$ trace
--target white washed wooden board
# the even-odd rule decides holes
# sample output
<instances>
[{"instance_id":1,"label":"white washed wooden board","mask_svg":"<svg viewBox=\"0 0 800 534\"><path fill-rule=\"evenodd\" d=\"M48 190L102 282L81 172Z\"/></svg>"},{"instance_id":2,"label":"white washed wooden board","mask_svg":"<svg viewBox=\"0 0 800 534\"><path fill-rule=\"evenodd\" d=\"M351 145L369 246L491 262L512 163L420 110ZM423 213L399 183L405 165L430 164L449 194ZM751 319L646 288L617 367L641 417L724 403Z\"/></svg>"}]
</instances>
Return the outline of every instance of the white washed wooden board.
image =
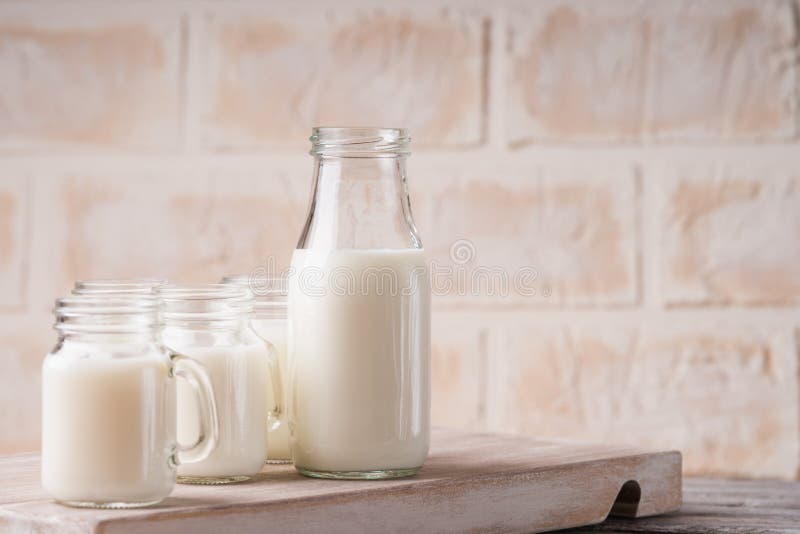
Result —
<instances>
[{"instance_id":1,"label":"white washed wooden board","mask_svg":"<svg viewBox=\"0 0 800 534\"><path fill-rule=\"evenodd\" d=\"M134 510L93 510L68 508L53 503L40 489L38 455L19 455L0 458L0 532L119 533L318 532L456 532L465 531L538 532L603 522L614 505L614 514L641 517L677 510L681 503L681 455L677 452L647 452L635 448L546 441L518 436L435 430L430 457L417 477L388 481L334 481L305 478L296 473L292 466L266 466L256 481L230 486L177 486L170 498L157 507ZM624 498L616 499L624 483L633 480L639 484L627 484Z\"/></svg>"}]
</instances>

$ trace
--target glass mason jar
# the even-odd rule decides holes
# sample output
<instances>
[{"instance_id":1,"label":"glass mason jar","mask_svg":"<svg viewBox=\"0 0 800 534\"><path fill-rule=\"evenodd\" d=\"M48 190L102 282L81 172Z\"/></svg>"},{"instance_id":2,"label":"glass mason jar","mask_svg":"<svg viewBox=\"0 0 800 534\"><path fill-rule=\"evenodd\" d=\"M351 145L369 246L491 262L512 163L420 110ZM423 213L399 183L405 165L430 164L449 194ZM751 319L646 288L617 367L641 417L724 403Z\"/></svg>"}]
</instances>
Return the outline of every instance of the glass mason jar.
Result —
<instances>
[{"instance_id":1,"label":"glass mason jar","mask_svg":"<svg viewBox=\"0 0 800 534\"><path fill-rule=\"evenodd\" d=\"M75 282L72 292L74 294L151 294L155 288L167 283L166 279L154 278L132 278L130 279L104 279L84 280Z\"/></svg>"},{"instance_id":2,"label":"glass mason jar","mask_svg":"<svg viewBox=\"0 0 800 534\"><path fill-rule=\"evenodd\" d=\"M315 477L365 479L402 477L415 474L427 458L430 430L430 283L425 255L412 218L405 171L409 140L406 130L387 128L315 128L311 138L315 160L312 196L307 220L292 259L289 294L289 421L295 467L303 474Z\"/></svg>"},{"instance_id":3,"label":"glass mason jar","mask_svg":"<svg viewBox=\"0 0 800 534\"><path fill-rule=\"evenodd\" d=\"M287 279L280 277L254 274L250 275L234 275L223 278L222 283L247 288L254 297L254 310L251 326L258 337L271 344L276 354L280 376L281 386L286 385L287 357ZM267 463L291 463L290 435L285 410L279 417L271 422L268 432L267 455ZM274 390L270 382L267 394L267 404L271 409L277 404ZM286 399L282 398L280 404L286 406ZM286 388L282 386L285 395Z\"/></svg>"},{"instance_id":4,"label":"glass mason jar","mask_svg":"<svg viewBox=\"0 0 800 534\"><path fill-rule=\"evenodd\" d=\"M102 296L87 295L67 297L56 302L56 328L59 334L58 344L45 358L42 371L42 484L46 492L63 504L85 507L124 508L152 505L162 500L171 492L176 480L176 466L204 460L216 446L218 426L214 397L209 377L202 365L165 348L160 342L157 298L153 296ZM188 447L179 446L176 439L176 376L185 378L180 384L192 390L191 399L202 431Z\"/></svg>"},{"instance_id":5,"label":"glass mason jar","mask_svg":"<svg viewBox=\"0 0 800 534\"><path fill-rule=\"evenodd\" d=\"M271 417L278 417L281 411L279 404L269 410L266 399L269 379L282 397L276 358L273 350L253 333L251 324L254 301L246 289L223 284L207 284L190 286L174 285L161 286L156 291L162 305L163 337L165 345L202 363L208 370L214 390L220 426L217 448L205 461L178 467L178 483L220 484L244 481L260 472L266 460L268 426ZM177 402L178 441L182 443L194 441L201 430L197 425L197 416L190 392L179 384Z\"/></svg>"}]
</instances>

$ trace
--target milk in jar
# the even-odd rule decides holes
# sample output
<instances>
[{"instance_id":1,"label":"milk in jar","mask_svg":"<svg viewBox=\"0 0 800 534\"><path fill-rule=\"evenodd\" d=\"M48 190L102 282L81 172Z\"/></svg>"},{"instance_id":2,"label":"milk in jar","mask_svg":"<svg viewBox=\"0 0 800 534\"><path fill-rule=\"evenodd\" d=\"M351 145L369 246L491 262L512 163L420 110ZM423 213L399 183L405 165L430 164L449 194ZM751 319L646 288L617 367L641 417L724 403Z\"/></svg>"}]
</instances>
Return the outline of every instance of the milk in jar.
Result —
<instances>
[{"instance_id":1,"label":"milk in jar","mask_svg":"<svg viewBox=\"0 0 800 534\"><path fill-rule=\"evenodd\" d=\"M49 493L66 502L144 502L157 501L169 494L175 482L176 471L170 464L170 457L175 451L169 448L175 441L174 387L168 377L168 361L159 351L146 347L138 353L106 358L91 358L81 357L91 351L106 350L110 355L115 349L110 346L100 348L68 343L57 357L48 358L43 366L42 383L43 398L42 445L42 484Z\"/></svg>"},{"instance_id":2,"label":"milk in jar","mask_svg":"<svg viewBox=\"0 0 800 534\"><path fill-rule=\"evenodd\" d=\"M288 350L287 346L288 328L286 318L270 318L256 317L253 321L253 329L260 338L269 342L275 350L282 385L287 383L288 361ZM288 463L292 461L289 427L285 411L274 420L270 422L268 433L267 450L267 463ZM276 393L270 381L266 394L267 406L271 409L277 404ZM282 406L286 405L285 397L282 401Z\"/></svg>"},{"instance_id":3,"label":"milk in jar","mask_svg":"<svg viewBox=\"0 0 800 534\"><path fill-rule=\"evenodd\" d=\"M167 285L159 287L156 292L162 304L163 341L166 346L203 364L208 371L214 391L220 425L217 447L204 461L178 467L178 483L221 484L244 481L259 473L266 460L268 421L267 393L269 380L276 375L274 356L264 342L249 332L253 307L252 297L245 289L221 284L200 284L196 285ZM200 436L192 390L179 384L177 396L177 437L180 444L192 443Z\"/></svg>"},{"instance_id":4,"label":"milk in jar","mask_svg":"<svg viewBox=\"0 0 800 534\"><path fill-rule=\"evenodd\" d=\"M189 481L216 483L230 481L244 480L261 470L266 457L267 437L267 424L266 395L269 371L264 345L248 344L224 347L203 347L184 345L167 335L165 341L204 365L208 371L216 396L220 430L217 448L202 462L178 467L178 474ZM177 390L177 436L179 443L191 443L199 437L200 430L198 426L199 417L192 389L185 384L179 382Z\"/></svg>"},{"instance_id":5,"label":"milk in jar","mask_svg":"<svg viewBox=\"0 0 800 534\"><path fill-rule=\"evenodd\" d=\"M234 275L223 278L223 283L246 288L254 297L254 310L251 322L252 331L258 339L268 342L275 353L281 387L284 397L286 390L285 385L287 381L286 373L288 369L287 348L287 280L283 277L255 272L251 274ZM290 463L292 459L289 439L290 435L285 410L280 413L274 413L275 408L280 405L286 406L285 398L277 399L272 379L267 382L266 397L267 408L270 413L267 444L267 463Z\"/></svg>"},{"instance_id":6,"label":"milk in jar","mask_svg":"<svg viewBox=\"0 0 800 534\"><path fill-rule=\"evenodd\" d=\"M175 484L177 465L205 460L215 447L219 428L213 391L206 370L195 361L167 350L160 342L157 300L153 296L93 295L70 296L57 301L56 312L59 341L42 365L42 485L45 491L63 504L86 507L121 508L145 506L159 502L169 494ZM201 436L184 448L179 448L176 438L176 382L192 389L192 402Z\"/></svg>"}]
</instances>

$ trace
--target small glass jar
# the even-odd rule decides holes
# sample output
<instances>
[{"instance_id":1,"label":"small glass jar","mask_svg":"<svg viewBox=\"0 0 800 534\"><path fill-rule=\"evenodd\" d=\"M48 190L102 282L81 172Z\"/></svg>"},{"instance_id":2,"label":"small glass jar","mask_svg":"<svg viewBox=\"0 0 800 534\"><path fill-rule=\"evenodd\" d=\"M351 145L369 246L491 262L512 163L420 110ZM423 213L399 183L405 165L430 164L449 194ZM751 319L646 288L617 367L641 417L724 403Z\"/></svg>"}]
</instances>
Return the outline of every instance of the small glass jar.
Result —
<instances>
[{"instance_id":1,"label":"small glass jar","mask_svg":"<svg viewBox=\"0 0 800 534\"><path fill-rule=\"evenodd\" d=\"M254 312L252 322L252 328L258 337L270 343L275 351L279 367L281 387L285 393L286 375L288 367L287 354L287 283L286 278L255 275L234 275L223 278L223 283L248 289L254 298ZM279 417L271 421L268 433L267 463L291 463L290 434L284 410ZM267 394L267 404L271 409L277 404L274 390L270 384ZM286 406L285 397L280 404Z\"/></svg>"},{"instance_id":2,"label":"small glass jar","mask_svg":"<svg viewBox=\"0 0 800 534\"><path fill-rule=\"evenodd\" d=\"M57 300L55 309L58 344L45 358L42 371L42 459L41 472L43 489L60 503L80 507L125 508L152 505L164 499L175 485L177 466L204 460L216 446L218 423L210 378L201 364L165 348L160 342L157 298L153 296L108 296L80 295ZM191 390L191 399L202 431L188 447L179 447L176 438L176 376L186 378L179 383Z\"/></svg>"},{"instance_id":3,"label":"small glass jar","mask_svg":"<svg viewBox=\"0 0 800 534\"><path fill-rule=\"evenodd\" d=\"M270 378L282 398L276 358L268 344L257 338L252 330L253 299L246 289L222 284L160 286L156 291L162 305L163 337L165 345L200 362L208 369L215 392L220 424L218 446L205 461L178 467L178 483L221 484L239 482L249 479L261 471L266 459L269 420L281 412L280 405L268 409L266 397ZM198 436L197 416L190 392L179 384L177 403L178 442L182 443L194 441Z\"/></svg>"},{"instance_id":4,"label":"small glass jar","mask_svg":"<svg viewBox=\"0 0 800 534\"><path fill-rule=\"evenodd\" d=\"M154 278L133 278L129 279L99 279L76 281L72 293L77 295L82 294L152 294L154 289L167 283L166 279Z\"/></svg>"}]
</instances>

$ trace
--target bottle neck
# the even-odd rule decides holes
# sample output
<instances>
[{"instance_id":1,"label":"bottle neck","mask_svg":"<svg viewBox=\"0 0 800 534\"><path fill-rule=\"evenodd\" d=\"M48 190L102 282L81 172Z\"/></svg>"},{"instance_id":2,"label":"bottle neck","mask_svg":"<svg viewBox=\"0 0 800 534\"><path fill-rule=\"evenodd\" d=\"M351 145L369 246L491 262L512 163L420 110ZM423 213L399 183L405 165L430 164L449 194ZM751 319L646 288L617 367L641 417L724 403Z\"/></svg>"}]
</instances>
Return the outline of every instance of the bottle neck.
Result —
<instances>
[{"instance_id":1,"label":"bottle neck","mask_svg":"<svg viewBox=\"0 0 800 534\"><path fill-rule=\"evenodd\" d=\"M339 249L422 248L412 217L406 177L406 157L400 153L390 156L360 157L316 156L312 198L308 217L297 248Z\"/></svg>"}]
</instances>

